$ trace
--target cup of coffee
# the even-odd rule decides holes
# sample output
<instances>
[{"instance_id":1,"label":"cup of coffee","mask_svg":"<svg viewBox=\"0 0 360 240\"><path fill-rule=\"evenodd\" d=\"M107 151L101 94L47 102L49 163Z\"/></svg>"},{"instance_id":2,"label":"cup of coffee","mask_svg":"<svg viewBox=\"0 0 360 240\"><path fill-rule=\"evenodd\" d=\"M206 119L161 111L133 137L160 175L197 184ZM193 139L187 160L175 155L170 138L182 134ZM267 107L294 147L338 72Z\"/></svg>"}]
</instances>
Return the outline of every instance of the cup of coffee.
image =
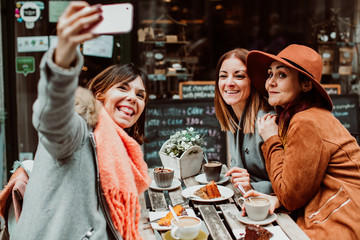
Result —
<instances>
[{"instance_id":1,"label":"cup of coffee","mask_svg":"<svg viewBox=\"0 0 360 240\"><path fill-rule=\"evenodd\" d=\"M270 200L266 198L262 197L251 197L247 198L241 198L241 199L244 203L247 216L251 219L255 221L260 221L266 219L269 213L270 207Z\"/></svg>"},{"instance_id":2,"label":"cup of coffee","mask_svg":"<svg viewBox=\"0 0 360 240\"><path fill-rule=\"evenodd\" d=\"M163 167L165 168L159 167L157 168L155 168L153 172L155 182L157 186L163 188L170 187L173 181L174 175L174 169L169 167Z\"/></svg>"},{"instance_id":3,"label":"cup of coffee","mask_svg":"<svg viewBox=\"0 0 360 240\"><path fill-rule=\"evenodd\" d=\"M222 165L223 163L219 161L210 161L204 164L203 165L203 170L205 174L206 178L206 179L208 182L213 181L217 182L220 180L220 176L222 168Z\"/></svg>"},{"instance_id":4,"label":"cup of coffee","mask_svg":"<svg viewBox=\"0 0 360 240\"><path fill-rule=\"evenodd\" d=\"M171 232L171 236L175 239L182 239L186 240L195 239L198 235L200 231L201 227L201 219L197 217L191 216L180 216L178 222L174 217L171 222L172 227Z\"/></svg>"}]
</instances>

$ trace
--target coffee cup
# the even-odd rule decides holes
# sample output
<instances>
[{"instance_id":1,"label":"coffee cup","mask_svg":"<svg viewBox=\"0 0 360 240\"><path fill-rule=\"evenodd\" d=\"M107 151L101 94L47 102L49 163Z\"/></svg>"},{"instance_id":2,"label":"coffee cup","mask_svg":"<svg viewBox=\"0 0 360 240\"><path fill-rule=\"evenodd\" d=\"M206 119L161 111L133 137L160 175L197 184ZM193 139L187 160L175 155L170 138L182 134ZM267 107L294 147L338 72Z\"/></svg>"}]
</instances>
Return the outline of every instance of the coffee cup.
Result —
<instances>
[{"instance_id":1,"label":"coffee cup","mask_svg":"<svg viewBox=\"0 0 360 240\"><path fill-rule=\"evenodd\" d=\"M200 218L193 216L182 216L178 217L179 221L177 221L174 217L171 222L172 227L171 232L171 234L172 238L177 239L182 239L186 240L195 239L199 234L201 227L201 222L202 222Z\"/></svg>"},{"instance_id":2,"label":"coffee cup","mask_svg":"<svg viewBox=\"0 0 360 240\"><path fill-rule=\"evenodd\" d=\"M170 187L173 181L174 175L174 169L169 167L163 167L165 168L159 167L157 168L155 168L153 172L155 182L158 187L163 188Z\"/></svg>"},{"instance_id":3,"label":"coffee cup","mask_svg":"<svg viewBox=\"0 0 360 240\"><path fill-rule=\"evenodd\" d=\"M204 164L203 165L203 170L205 174L206 179L208 182L213 181L217 182L220 180L220 176L222 168L222 165L223 163L219 161L210 161Z\"/></svg>"},{"instance_id":4,"label":"coffee cup","mask_svg":"<svg viewBox=\"0 0 360 240\"><path fill-rule=\"evenodd\" d=\"M256 221L260 221L266 219L269 213L270 207L270 200L266 198L262 197L251 197L247 198L240 198L240 200L244 202L246 214L252 220Z\"/></svg>"}]
</instances>

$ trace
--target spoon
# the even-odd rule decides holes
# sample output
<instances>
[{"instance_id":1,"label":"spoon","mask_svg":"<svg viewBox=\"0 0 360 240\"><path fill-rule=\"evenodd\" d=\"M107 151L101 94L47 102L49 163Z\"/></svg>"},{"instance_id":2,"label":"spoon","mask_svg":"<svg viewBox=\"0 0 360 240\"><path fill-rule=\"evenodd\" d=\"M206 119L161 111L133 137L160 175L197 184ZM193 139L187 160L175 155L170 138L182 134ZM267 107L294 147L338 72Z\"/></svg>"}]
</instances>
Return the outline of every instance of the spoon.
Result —
<instances>
[{"instance_id":1,"label":"spoon","mask_svg":"<svg viewBox=\"0 0 360 240\"><path fill-rule=\"evenodd\" d=\"M208 163L208 159L207 158L206 153L203 153L204 159L206 163Z\"/></svg>"},{"instance_id":2,"label":"spoon","mask_svg":"<svg viewBox=\"0 0 360 240\"><path fill-rule=\"evenodd\" d=\"M242 194L243 195L245 195L246 192L242 186L243 185L238 185L238 187L240 191Z\"/></svg>"},{"instance_id":3,"label":"spoon","mask_svg":"<svg viewBox=\"0 0 360 240\"><path fill-rule=\"evenodd\" d=\"M171 205L168 206L170 211L176 220L178 223L179 221L179 219L176 213Z\"/></svg>"}]
</instances>

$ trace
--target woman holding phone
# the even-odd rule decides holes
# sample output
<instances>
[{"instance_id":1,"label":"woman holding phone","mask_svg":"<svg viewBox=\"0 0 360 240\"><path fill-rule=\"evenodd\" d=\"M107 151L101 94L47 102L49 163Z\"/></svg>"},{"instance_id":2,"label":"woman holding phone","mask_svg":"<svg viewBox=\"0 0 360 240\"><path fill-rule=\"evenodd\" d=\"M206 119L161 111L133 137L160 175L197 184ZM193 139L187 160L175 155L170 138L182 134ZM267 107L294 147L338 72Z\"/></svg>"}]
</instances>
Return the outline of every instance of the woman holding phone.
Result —
<instances>
[{"instance_id":1,"label":"woman holding phone","mask_svg":"<svg viewBox=\"0 0 360 240\"><path fill-rule=\"evenodd\" d=\"M38 97L33 107L33 124L39 134L39 142L35 157L33 170L25 193L22 212L11 238L15 240L62 239L141 239L138 230L140 211L139 197L148 187L151 182L140 146L144 138L145 106L148 99L147 76L132 64L110 66L89 82L88 90L80 89L74 97L83 63L83 58L78 49L79 44L96 37L90 30L103 18L100 5L90 6L85 2L70 2L57 24L58 42L56 48L51 49L44 55L40 65L41 76L38 86Z\"/></svg>"},{"instance_id":2,"label":"woman holding phone","mask_svg":"<svg viewBox=\"0 0 360 240\"><path fill-rule=\"evenodd\" d=\"M360 193L360 148L355 139L348 131L331 113L333 107L331 99L320 83L323 65L320 54L306 46L294 44L287 47L276 56L268 53L257 51L250 51L247 60L248 73L252 79L255 86L262 94L268 96L268 101L272 106L276 107L277 115L268 114L258 119L258 130L265 142L262 147L266 164L266 168L276 196L269 196L273 202L273 208L281 206L297 214L297 223L311 239L360 239L359 223L360 219L360 204L358 200ZM245 196L258 195L264 195L250 190Z\"/></svg>"}]
</instances>

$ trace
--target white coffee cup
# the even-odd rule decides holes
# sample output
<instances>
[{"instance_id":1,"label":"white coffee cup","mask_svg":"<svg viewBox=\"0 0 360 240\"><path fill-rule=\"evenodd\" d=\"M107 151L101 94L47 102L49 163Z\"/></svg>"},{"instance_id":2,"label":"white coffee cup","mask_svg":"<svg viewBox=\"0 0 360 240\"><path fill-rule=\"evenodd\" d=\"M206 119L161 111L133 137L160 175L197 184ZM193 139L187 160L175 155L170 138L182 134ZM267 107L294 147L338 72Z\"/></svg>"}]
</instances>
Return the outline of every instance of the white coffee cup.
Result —
<instances>
[{"instance_id":1,"label":"white coffee cup","mask_svg":"<svg viewBox=\"0 0 360 240\"><path fill-rule=\"evenodd\" d=\"M200 231L201 227L201 222L202 222L200 218L192 216L180 216L178 222L174 217L171 222L172 227L171 232L171 236L175 239L182 239L186 240L195 239L198 235Z\"/></svg>"},{"instance_id":2,"label":"white coffee cup","mask_svg":"<svg viewBox=\"0 0 360 240\"><path fill-rule=\"evenodd\" d=\"M247 199L240 197L242 198L239 199L243 201L245 205L245 209L247 216L251 219L255 221L260 221L266 219L269 213L270 207L270 200L266 198L262 197L253 197L245 198Z\"/></svg>"}]
</instances>

